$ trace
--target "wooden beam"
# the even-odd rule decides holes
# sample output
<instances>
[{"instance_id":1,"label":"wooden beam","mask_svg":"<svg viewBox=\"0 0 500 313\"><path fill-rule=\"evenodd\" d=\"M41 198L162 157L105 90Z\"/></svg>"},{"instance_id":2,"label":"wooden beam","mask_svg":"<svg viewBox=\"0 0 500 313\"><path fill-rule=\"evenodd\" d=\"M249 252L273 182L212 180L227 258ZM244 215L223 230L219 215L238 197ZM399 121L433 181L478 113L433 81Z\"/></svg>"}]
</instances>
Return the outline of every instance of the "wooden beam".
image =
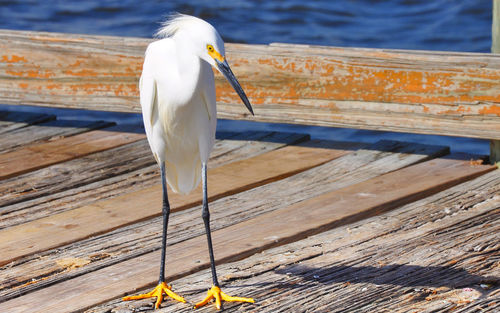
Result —
<instances>
[{"instance_id":1,"label":"wooden beam","mask_svg":"<svg viewBox=\"0 0 500 313\"><path fill-rule=\"evenodd\" d=\"M495 164L500 167L500 140L490 140L490 155L489 159L491 164Z\"/></svg>"},{"instance_id":2,"label":"wooden beam","mask_svg":"<svg viewBox=\"0 0 500 313\"><path fill-rule=\"evenodd\" d=\"M492 17L492 45L491 49L492 53L499 53L500 51L500 1L496 0L493 0Z\"/></svg>"},{"instance_id":3,"label":"wooden beam","mask_svg":"<svg viewBox=\"0 0 500 313\"><path fill-rule=\"evenodd\" d=\"M493 0L493 10L492 17L493 15L492 28L492 44L491 51L496 54L500 53L500 0ZM490 144L490 163L493 164L500 162L500 140L491 139Z\"/></svg>"},{"instance_id":4,"label":"wooden beam","mask_svg":"<svg viewBox=\"0 0 500 313\"><path fill-rule=\"evenodd\" d=\"M254 106L256 117L250 117L236 94L220 75L216 75L219 117L274 122L331 126L496 139L500 139L500 56L491 54L343 48L280 44L262 45L227 44L227 57ZM137 83L141 71L144 51L150 39L65 34L0 30L0 103L80 108L114 111L140 112Z\"/></svg>"},{"instance_id":5,"label":"wooden beam","mask_svg":"<svg viewBox=\"0 0 500 313\"><path fill-rule=\"evenodd\" d=\"M16 150L0 154L0 179L5 179L54 164L84 156L93 153L116 147L146 138L144 133L126 133L119 127L111 127L106 129L95 130L56 140L47 142L29 145Z\"/></svg>"}]
</instances>

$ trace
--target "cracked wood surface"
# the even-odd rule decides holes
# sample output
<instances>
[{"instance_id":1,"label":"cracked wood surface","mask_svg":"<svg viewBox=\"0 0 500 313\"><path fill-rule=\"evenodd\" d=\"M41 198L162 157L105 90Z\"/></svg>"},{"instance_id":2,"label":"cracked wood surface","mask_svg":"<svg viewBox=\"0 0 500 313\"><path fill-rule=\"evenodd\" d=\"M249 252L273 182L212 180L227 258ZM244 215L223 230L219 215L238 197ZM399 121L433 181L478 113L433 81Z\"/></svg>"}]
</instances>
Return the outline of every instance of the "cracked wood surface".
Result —
<instances>
[{"instance_id":1,"label":"cracked wood surface","mask_svg":"<svg viewBox=\"0 0 500 313\"><path fill-rule=\"evenodd\" d=\"M95 122L91 121L65 120L54 120L24 127L10 131L2 136L2 139L0 143L0 153L12 151L22 146L26 146L30 144L49 142L92 130L113 126L115 123L99 121Z\"/></svg>"},{"instance_id":2,"label":"cracked wood surface","mask_svg":"<svg viewBox=\"0 0 500 313\"><path fill-rule=\"evenodd\" d=\"M39 252L91 236L112 230L118 227L160 215L162 213L151 209L161 207L161 183L153 186L109 199L97 202L71 210L1 230L0 235L3 239L0 243L1 256L0 265L4 265L20 257ZM267 183L280 179L321 164L345 154L349 150L337 150L299 146L289 146L272 151L247 159L234 162L208 170L208 183L211 187L208 194L209 201L234 194ZM182 210L201 203L201 184L194 192L188 195L181 195L170 193L169 199L173 210ZM63 237L59 234L66 230L72 230ZM19 233L25 234L20 238Z\"/></svg>"},{"instance_id":3,"label":"cracked wood surface","mask_svg":"<svg viewBox=\"0 0 500 313\"><path fill-rule=\"evenodd\" d=\"M431 196L388 212L348 225L342 226L308 238L264 251L237 262L223 264L218 267L222 289L231 295L252 297L256 300L255 304L225 304L225 312L402 312L480 312L491 313L500 311L500 268L498 262L500 255L498 236L500 229L500 171L496 170ZM204 297L211 280L211 272L207 269L172 281L175 291L186 297L189 303L194 303ZM148 299L132 302L122 302L119 298L89 309L85 313L136 312L146 311L152 307L152 300ZM167 301L159 312L193 312L190 305ZM214 311L214 306L210 305L196 310L201 313Z\"/></svg>"},{"instance_id":4,"label":"cracked wood surface","mask_svg":"<svg viewBox=\"0 0 500 313\"><path fill-rule=\"evenodd\" d=\"M434 157L442 155L449 151L445 147L408 144L390 141L382 141L296 175L240 193L237 197L231 196L211 203L212 230L216 230L321 194L333 190L348 186L390 171ZM159 249L161 243L156 239L161 230L161 216L153 219L123 227L112 232L97 236L33 256L21 259L11 264L9 272L0 276L0 297L5 299L28 292L52 283L73 277ZM173 213L169 227L169 244L174 244L187 239L203 235L204 229L200 219L200 209L197 205L191 209ZM59 266L58 262L65 259L82 260L83 265L67 272L64 267ZM343 143L331 143L330 148L341 148ZM326 147L326 143L322 141L321 146ZM316 144L309 142L308 146ZM28 282L33 282L23 287Z\"/></svg>"},{"instance_id":5,"label":"cracked wood surface","mask_svg":"<svg viewBox=\"0 0 500 313\"><path fill-rule=\"evenodd\" d=\"M226 305L229 310L295 311L300 310L331 311L330 302L340 307L345 302L346 310L372 312L378 309L392 312L409 305L417 311L445 311L453 308L462 312L495 309L498 292L495 236L497 228L498 177L489 172L494 169L466 156L453 154L443 158L449 151L446 147L386 141L371 145L308 140L306 135L250 132L245 134L220 133L211 161L210 176L220 177L208 185L220 193L211 202L213 237L222 280L229 294L260 297L256 306ZM110 222L103 231L92 229L91 219L81 225L90 227L87 237L80 237L82 231L71 226L54 233L55 245L40 249L39 242L34 242L34 250L0 268L0 311L14 312L26 309L51 312L78 311L88 308L93 312L130 311L148 310L149 300L123 304L113 299L153 284L157 275L160 221L157 194L152 192L159 177L145 140L141 140L78 157L1 181L0 235L13 229L25 229L17 234L29 238L30 226L37 224L40 245L52 226L42 221L60 216L80 217L79 208L95 207L97 213L102 203L112 203L106 216L120 209L119 202L132 207L138 203L124 201L139 193L141 203L156 204L158 211L117 224L112 215L107 221L92 214L96 224ZM174 289L194 301L208 286L206 244L198 201L193 196L191 203L174 212L171 219L167 263L168 280L176 279ZM17 123L6 123L5 149L16 152L34 145L61 141L78 134L78 129L67 128L68 135L47 136L53 131L60 134L53 117L33 116ZM364 234L376 233L371 238L346 236L337 241L344 245L330 246L332 240L319 243L313 238L327 238L347 224L365 227ZM50 125L30 142L16 146L15 136L36 131L37 126ZM386 210L394 209L407 218L397 229L382 222L401 216ZM465 251L481 252L471 257L461 257L452 246L466 243ZM429 224L442 226L439 231L415 240ZM458 227L463 219L452 221L463 212L474 213L470 221ZM421 224L408 220L411 212L421 214ZM185 288L192 272L200 275L189 288ZM164 311L185 309L168 302ZM60 223L74 225L79 220L62 218ZM243 266L236 270L230 262L242 259ZM446 282L437 287L433 277L444 277ZM296 253L287 249L296 244L302 247ZM335 258L323 257L326 246ZM262 288L246 289L259 281ZM378 298L368 304L364 299L368 296ZM222 192L224 188L234 189L233 195ZM430 209L420 203L431 199ZM292 296L295 289L303 292L297 297ZM360 251L344 250L359 245ZM480 299L477 295L482 287L485 291ZM289 252L274 255L275 249ZM436 192L440 195L418 200ZM488 245L476 245L483 238ZM297 262L307 262L305 267L297 266ZM83 123L80 131L89 132ZM368 223L351 224L362 219ZM248 286L236 285L247 280ZM436 240L446 248L436 247ZM478 216L475 208L483 210ZM0 236L6 244L7 236Z\"/></svg>"},{"instance_id":6,"label":"cracked wood surface","mask_svg":"<svg viewBox=\"0 0 500 313\"><path fill-rule=\"evenodd\" d=\"M435 159L380 176L375 178L292 205L213 232L214 246L219 262L227 262L235 259L239 259L274 246L299 239L306 235L317 233L340 224L351 222L364 217L375 214L382 204L389 210L394 205L401 205L460 182L492 170L491 166L471 166L468 161L452 159ZM41 312L59 307L69 311L82 309L93 303L104 300L112 294L116 297L121 295L120 290L130 288L130 284L150 284L156 275L152 273L157 266L158 253L149 253L57 284L28 294L30 298L45 298L50 293L55 300L36 306ZM186 240L169 247L170 255L177 256L169 264L176 269L176 275L184 275L208 266L205 248L205 238L201 236ZM331 206L340 206L341 211L312 205L305 213L301 204L324 202L325 197L335 199L351 196L356 203L353 207L345 208L343 201L325 201ZM21 310L30 307L29 299L22 296L3 303L2 308L11 310L15 308ZM394 192L394 186L412 179L400 193ZM370 194L379 194L376 199L364 197L364 192L358 193L353 190L362 190ZM293 216L297 217L288 221L287 227L279 227L278 224ZM78 289L71 289L77 284ZM80 300L74 301L75 295Z\"/></svg>"},{"instance_id":7,"label":"cracked wood surface","mask_svg":"<svg viewBox=\"0 0 500 313\"><path fill-rule=\"evenodd\" d=\"M19 224L66 211L115 196L137 190L157 184L159 180L158 168L153 158L146 138L136 142L47 167L5 180L0 185L0 229ZM210 168L219 166L232 161L240 160L282 147L287 144L294 144L308 139L307 135L288 133L262 132L244 133L219 133L208 165ZM85 167L85 171L80 170Z\"/></svg>"},{"instance_id":8,"label":"cracked wood surface","mask_svg":"<svg viewBox=\"0 0 500 313\"><path fill-rule=\"evenodd\" d=\"M103 129L90 131L52 141L42 142L24 146L17 149L0 154L0 179L4 179L9 178L58 163L70 160L90 154L119 146L142 139L146 136L141 133L126 133L119 127L115 126Z\"/></svg>"}]
</instances>

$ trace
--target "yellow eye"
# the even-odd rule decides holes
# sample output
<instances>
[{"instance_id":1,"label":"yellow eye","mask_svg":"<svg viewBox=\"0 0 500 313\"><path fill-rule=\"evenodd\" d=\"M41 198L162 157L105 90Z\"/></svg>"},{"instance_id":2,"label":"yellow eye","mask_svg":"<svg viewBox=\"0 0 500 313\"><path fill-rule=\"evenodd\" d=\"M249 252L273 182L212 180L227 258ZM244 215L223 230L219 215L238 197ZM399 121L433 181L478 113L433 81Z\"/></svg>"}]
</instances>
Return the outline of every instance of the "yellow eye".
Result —
<instances>
[{"instance_id":1,"label":"yellow eye","mask_svg":"<svg viewBox=\"0 0 500 313\"><path fill-rule=\"evenodd\" d=\"M206 46L209 57L210 56L214 59L219 61L220 62L224 62L224 56L223 56L215 49L213 45L209 44L206 45Z\"/></svg>"}]
</instances>

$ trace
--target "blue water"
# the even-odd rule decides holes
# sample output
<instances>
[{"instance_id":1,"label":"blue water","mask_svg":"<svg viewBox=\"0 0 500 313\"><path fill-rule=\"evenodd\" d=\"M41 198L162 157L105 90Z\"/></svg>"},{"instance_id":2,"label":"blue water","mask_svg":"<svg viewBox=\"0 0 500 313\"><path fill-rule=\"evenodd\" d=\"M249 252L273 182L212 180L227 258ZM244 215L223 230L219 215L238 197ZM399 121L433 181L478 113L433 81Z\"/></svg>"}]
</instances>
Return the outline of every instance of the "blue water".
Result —
<instances>
[{"instance_id":1,"label":"blue water","mask_svg":"<svg viewBox=\"0 0 500 313\"><path fill-rule=\"evenodd\" d=\"M335 0L304 1L292 0L270 1L233 0L229 1L205 1L197 0L185 1L145 0L141 1L123 0L89 0L85 1L53 0L40 1L30 0L0 0L0 28L11 29L126 36L150 37L167 14L174 11L203 17L217 28L226 42L258 43L285 42L334 46L481 52L489 52L491 44L491 0ZM371 142L381 139L391 139L449 145L452 150L483 154L489 154L488 142L484 140L364 131L358 130L226 121L221 121L218 129L227 130L268 129L286 131L307 132L316 138ZM116 114L92 112L74 114L71 110L49 110L25 107L11 107L1 105L0 109L41 110L58 113L62 118L99 119L114 119L121 123L140 122L140 116L131 114Z\"/></svg>"}]
</instances>

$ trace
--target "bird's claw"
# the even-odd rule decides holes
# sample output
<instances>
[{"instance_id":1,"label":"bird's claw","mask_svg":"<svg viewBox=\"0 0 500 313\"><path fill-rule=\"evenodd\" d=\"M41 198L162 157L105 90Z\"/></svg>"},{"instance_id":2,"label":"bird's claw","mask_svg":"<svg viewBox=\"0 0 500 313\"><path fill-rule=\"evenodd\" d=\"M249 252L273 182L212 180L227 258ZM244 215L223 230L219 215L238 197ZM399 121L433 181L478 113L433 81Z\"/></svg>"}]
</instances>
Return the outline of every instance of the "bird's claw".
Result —
<instances>
[{"instance_id":1,"label":"bird's claw","mask_svg":"<svg viewBox=\"0 0 500 313\"><path fill-rule=\"evenodd\" d=\"M184 298L178 295L171 290L171 286L167 285L164 281L155 287L152 291L145 294L143 294L132 296L123 297L122 299L123 301L134 300L149 298L156 297L157 299L155 305L156 309L160 308L160 306L164 298L164 294L173 299L185 303L186 301Z\"/></svg>"},{"instance_id":2,"label":"bird's claw","mask_svg":"<svg viewBox=\"0 0 500 313\"><path fill-rule=\"evenodd\" d=\"M212 286L212 288L208 290L207 295L203 300L195 304L194 309L198 308L205 305L213 299L215 299L215 302L216 308L220 310L222 306L222 301L233 302L245 302L254 303L254 302L253 298L237 297L233 297L228 295L221 291L220 287L216 286Z\"/></svg>"}]
</instances>

